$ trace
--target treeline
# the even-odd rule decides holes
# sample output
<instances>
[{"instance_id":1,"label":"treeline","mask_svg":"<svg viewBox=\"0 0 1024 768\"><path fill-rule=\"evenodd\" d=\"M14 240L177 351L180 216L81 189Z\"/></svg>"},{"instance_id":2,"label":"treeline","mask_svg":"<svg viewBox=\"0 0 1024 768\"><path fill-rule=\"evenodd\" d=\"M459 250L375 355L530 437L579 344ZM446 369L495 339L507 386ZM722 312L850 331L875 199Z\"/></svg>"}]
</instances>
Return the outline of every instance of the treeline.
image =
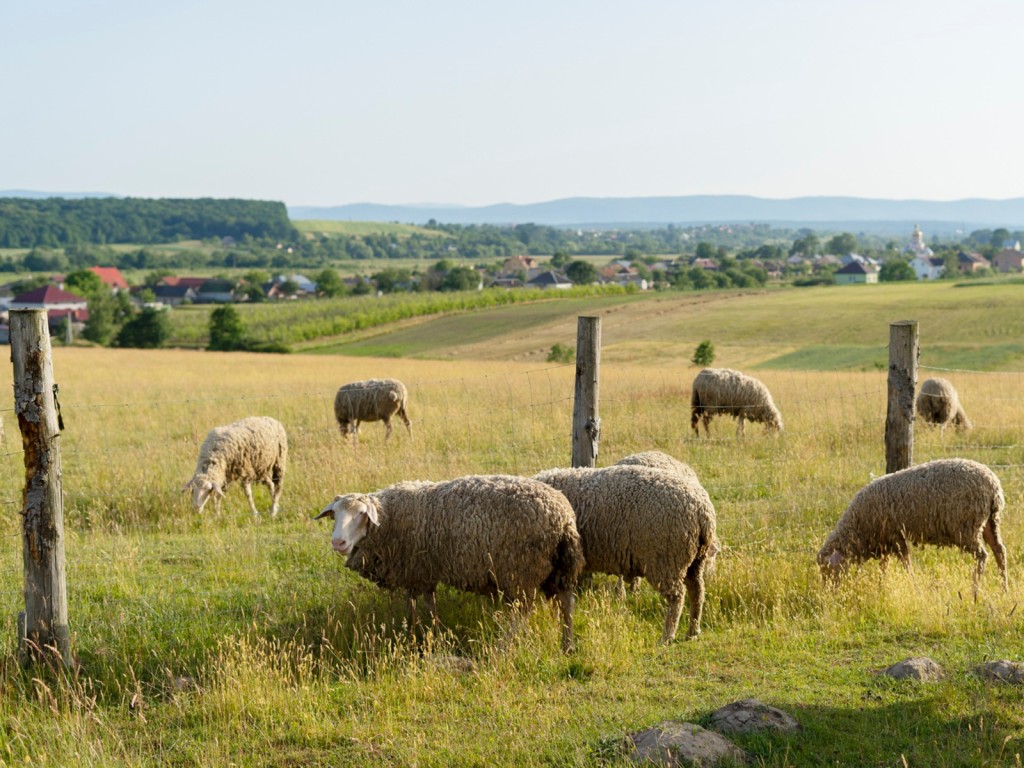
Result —
<instances>
[{"instance_id":1,"label":"treeline","mask_svg":"<svg viewBox=\"0 0 1024 768\"><path fill-rule=\"evenodd\" d=\"M63 199L0 198L0 248L56 248L79 244L101 244L124 243L155 244L198 239L220 238L295 241L297 233L282 202L214 198L181 199L107 198Z\"/></svg>"}]
</instances>

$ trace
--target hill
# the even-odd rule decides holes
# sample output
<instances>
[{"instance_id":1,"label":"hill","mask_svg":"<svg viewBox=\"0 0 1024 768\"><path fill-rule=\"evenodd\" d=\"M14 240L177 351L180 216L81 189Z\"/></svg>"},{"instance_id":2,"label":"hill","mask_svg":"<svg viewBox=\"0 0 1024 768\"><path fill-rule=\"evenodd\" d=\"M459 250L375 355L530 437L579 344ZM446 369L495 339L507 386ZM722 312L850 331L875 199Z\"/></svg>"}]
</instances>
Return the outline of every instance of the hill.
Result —
<instances>
[{"instance_id":1,"label":"hill","mask_svg":"<svg viewBox=\"0 0 1024 768\"><path fill-rule=\"evenodd\" d=\"M501 204L475 207L445 206L399 206L372 204L357 204L329 207L289 206L291 219L374 221L424 224L431 220L456 224L505 224L528 223L562 226L627 227L752 222L767 223L782 227L829 229L841 228L883 233L908 231L916 222L935 234L994 227L1018 228L1024 225L1024 198L1004 200L970 199L951 201L895 200L848 197L804 197L788 199L771 199L739 195L602 198L577 197L530 204Z\"/></svg>"}]
</instances>

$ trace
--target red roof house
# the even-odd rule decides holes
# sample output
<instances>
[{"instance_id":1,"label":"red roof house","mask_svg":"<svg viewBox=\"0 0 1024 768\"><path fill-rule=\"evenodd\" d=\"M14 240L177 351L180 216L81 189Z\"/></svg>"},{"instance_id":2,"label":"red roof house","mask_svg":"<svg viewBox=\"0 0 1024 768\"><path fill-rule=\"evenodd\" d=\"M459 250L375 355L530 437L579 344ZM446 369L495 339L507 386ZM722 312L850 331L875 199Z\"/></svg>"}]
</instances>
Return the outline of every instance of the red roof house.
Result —
<instances>
[{"instance_id":1,"label":"red roof house","mask_svg":"<svg viewBox=\"0 0 1024 768\"><path fill-rule=\"evenodd\" d=\"M115 292L128 289L128 284L117 267L103 267L95 266L88 269L99 276L102 282L109 287Z\"/></svg>"},{"instance_id":2,"label":"red roof house","mask_svg":"<svg viewBox=\"0 0 1024 768\"><path fill-rule=\"evenodd\" d=\"M61 289L50 283L15 297L10 301L9 309L19 309L30 308L51 310L55 309L72 310L86 309L88 304L86 299Z\"/></svg>"}]
</instances>

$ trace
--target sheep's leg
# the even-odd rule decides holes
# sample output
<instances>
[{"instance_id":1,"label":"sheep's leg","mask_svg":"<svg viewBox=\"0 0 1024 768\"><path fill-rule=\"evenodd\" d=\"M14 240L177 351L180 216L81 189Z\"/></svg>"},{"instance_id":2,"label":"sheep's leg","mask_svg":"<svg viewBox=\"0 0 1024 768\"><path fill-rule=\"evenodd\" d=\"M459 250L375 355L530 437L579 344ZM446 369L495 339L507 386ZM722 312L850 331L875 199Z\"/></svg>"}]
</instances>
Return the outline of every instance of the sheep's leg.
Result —
<instances>
[{"instance_id":1,"label":"sheep's leg","mask_svg":"<svg viewBox=\"0 0 1024 768\"><path fill-rule=\"evenodd\" d=\"M568 589L558 593L556 597L558 604L560 618L562 630L561 643L563 653L571 653L574 649L573 622L574 596L572 589Z\"/></svg>"},{"instance_id":2,"label":"sheep's leg","mask_svg":"<svg viewBox=\"0 0 1024 768\"><path fill-rule=\"evenodd\" d=\"M412 434L411 423L405 411L404 406L398 410L397 414L401 419L406 427L411 440Z\"/></svg>"},{"instance_id":3,"label":"sheep's leg","mask_svg":"<svg viewBox=\"0 0 1024 768\"><path fill-rule=\"evenodd\" d=\"M252 512L254 516L258 516L259 513L254 501L252 491L251 482L247 480L242 483L245 494Z\"/></svg>"},{"instance_id":4,"label":"sheep's leg","mask_svg":"<svg viewBox=\"0 0 1024 768\"><path fill-rule=\"evenodd\" d=\"M430 588L424 594L427 613L431 626L436 626L439 622L436 604L436 596L434 588Z\"/></svg>"},{"instance_id":5,"label":"sheep's leg","mask_svg":"<svg viewBox=\"0 0 1024 768\"><path fill-rule=\"evenodd\" d=\"M407 591L406 599L408 632L410 640L415 642L416 638L417 614L417 608L416 604L418 595L415 591L411 589Z\"/></svg>"},{"instance_id":6,"label":"sheep's leg","mask_svg":"<svg viewBox=\"0 0 1024 768\"><path fill-rule=\"evenodd\" d=\"M984 570L988 556L981 541L974 541L972 546L965 548L975 556L976 562L976 566L973 577L973 597L975 602L977 602L980 580Z\"/></svg>"},{"instance_id":7,"label":"sheep's leg","mask_svg":"<svg viewBox=\"0 0 1024 768\"><path fill-rule=\"evenodd\" d=\"M270 512L271 516L276 516L279 509L279 499L282 491L283 481L283 472L281 466L275 465L273 469L271 479L269 484L272 498L272 504Z\"/></svg>"},{"instance_id":8,"label":"sheep's leg","mask_svg":"<svg viewBox=\"0 0 1024 768\"><path fill-rule=\"evenodd\" d=\"M1003 580L1004 592L1008 592L1008 582L1006 552L1006 548L1001 539L999 531L995 524L994 519L990 517L983 529L984 538L993 552Z\"/></svg>"},{"instance_id":9,"label":"sheep's leg","mask_svg":"<svg viewBox=\"0 0 1024 768\"><path fill-rule=\"evenodd\" d=\"M696 639L700 634L703 605L705 597L705 586L703 576L704 563L700 562L695 565L691 565L684 580L690 605L689 610L689 616L688 639ZM681 611L682 605L680 596L679 607L676 611L675 619L677 624Z\"/></svg>"},{"instance_id":10,"label":"sheep's leg","mask_svg":"<svg viewBox=\"0 0 1024 768\"><path fill-rule=\"evenodd\" d=\"M389 417L382 419L386 430L385 435L385 442L389 439L392 433L392 428Z\"/></svg>"},{"instance_id":11,"label":"sheep's leg","mask_svg":"<svg viewBox=\"0 0 1024 768\"><path fill-rule=\"evenodd\" d=\"M709 411L705 411L702 415L702 422L704 427L705 437L710 437L709 427L711 419L711 415Z\"/></svg>"}]
</instances>

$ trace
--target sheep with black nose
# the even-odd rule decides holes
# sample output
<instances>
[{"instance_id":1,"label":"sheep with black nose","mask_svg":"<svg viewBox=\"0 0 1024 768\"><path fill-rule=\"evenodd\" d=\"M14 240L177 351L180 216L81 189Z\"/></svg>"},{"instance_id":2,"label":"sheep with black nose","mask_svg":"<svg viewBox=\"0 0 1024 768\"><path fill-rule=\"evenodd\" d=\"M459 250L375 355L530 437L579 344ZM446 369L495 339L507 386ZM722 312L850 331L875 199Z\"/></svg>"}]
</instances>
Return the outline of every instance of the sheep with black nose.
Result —
<instances>
[{"instance_id":1,"label":"sheep with black nose","mask_svg":"<svg viewBox=\"0 0 1024 768\"><path fill-rule=\"evenodd\" d=\"M825 580L835 582L850 565L878 558L884 563L888 555L897 555L909 569L911 544L957 547L973 555L976 561L973 582L975 600L987 557L985 542L992 550L1002 575L1004 590L1008 588L1005 547L1000 534L1000 518L1005 502L1000 480L988 467L969 459L953 458L931 461L876 478L857 492L820 549L817 560Z\"/></svg>"},{"instance_id":2,"label":"sheep with black nose","mask_svg":"<svg viewBox=\"0 0 1024 768\"><path fill-rule=\"evenodd\" d=\"M332 548L347 557L346 566L382 587L407 592L410 630L416 625L416 600L423 594L431 621L436 620L435 590L440 583L477 594L500 595L508 602L517 602L524 613L529 611L538 592L557 600L562 626L562 648L568 652L573 646L573 592L583 565L583 554L572 508L563 494L536 480L506 475L460 477L446 482L402 482L369 494L356 493L336 496L316 518L333 517Z\"/></svg>"}]
</instances>

